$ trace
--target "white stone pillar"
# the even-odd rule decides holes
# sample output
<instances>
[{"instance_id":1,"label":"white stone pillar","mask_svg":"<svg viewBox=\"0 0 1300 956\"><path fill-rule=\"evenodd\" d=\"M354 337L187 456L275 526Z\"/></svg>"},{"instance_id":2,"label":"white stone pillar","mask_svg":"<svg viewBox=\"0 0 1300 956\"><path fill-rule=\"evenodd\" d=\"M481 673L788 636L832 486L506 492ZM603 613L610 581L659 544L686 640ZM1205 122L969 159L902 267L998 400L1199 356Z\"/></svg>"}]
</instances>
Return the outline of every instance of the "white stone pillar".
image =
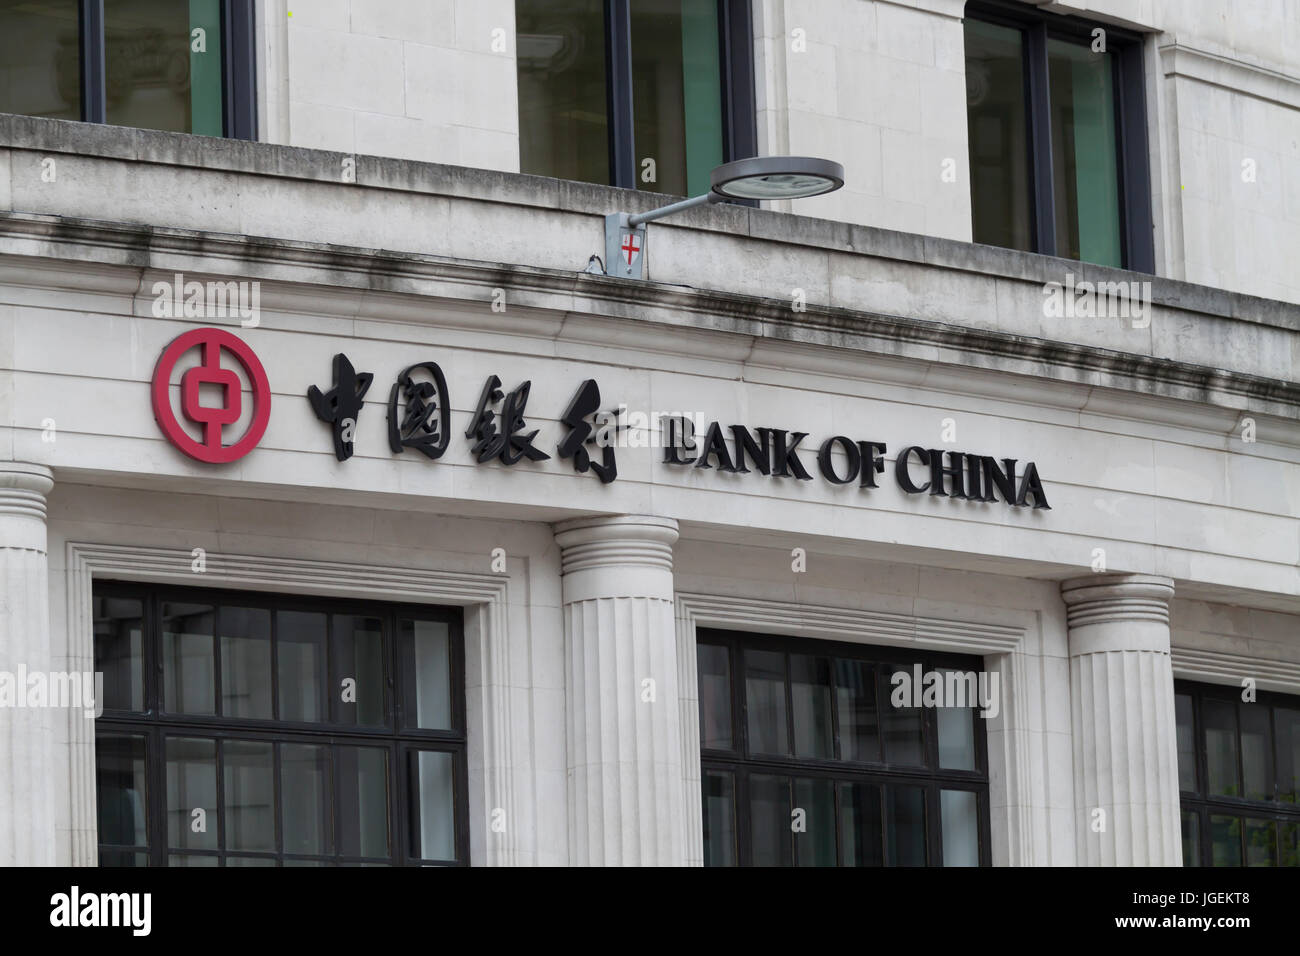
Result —
<instances>
[{"instance_id":1,"label":"white stone pillar","mask_svg":"<svg viewBox=\"0 0 1300 956\"><path fill-rule=\"evenodd\" d=\"M1061 591L1068 612L1078 865L1107 866L1181 866L1181 836L1174 694L1170 650L1169 603L1173 594L1173 581L1164 577L1134 574L1100 574L1062 582Z\"/></svg>"},{"instance_id":2,"label":"white stone pillar","mask_svg":"<svg viewBox=\"0 0 1300 956\"><path fill-rule=\"evenodd\" d=\"M671 549L679 534L674 519L639 516L578 519L557 525L555 537L561 549L565 632L569 858L572 865L681 865L685 863L681 737Z\"/></svg>"},{"instance_id":3,"label":"white stone pillar","mask_svg":"<svg viewBox=\"0 0 1300 956\"><path fill-rule=\"evenodd\" d=\"M51 752L52 724L50 707L14 706L26 702L26 675L42 671L48 677L53 661L50 644L46 508L46 496L53 487L51 472L43 466L18 462L0 462L0 681L9 681L10 688L0 688L0 695L6 696L9 690L21 700L0 700L0 866L47 866L55 864L54 807L60 803Z\"/></svg>"}]
</instances>

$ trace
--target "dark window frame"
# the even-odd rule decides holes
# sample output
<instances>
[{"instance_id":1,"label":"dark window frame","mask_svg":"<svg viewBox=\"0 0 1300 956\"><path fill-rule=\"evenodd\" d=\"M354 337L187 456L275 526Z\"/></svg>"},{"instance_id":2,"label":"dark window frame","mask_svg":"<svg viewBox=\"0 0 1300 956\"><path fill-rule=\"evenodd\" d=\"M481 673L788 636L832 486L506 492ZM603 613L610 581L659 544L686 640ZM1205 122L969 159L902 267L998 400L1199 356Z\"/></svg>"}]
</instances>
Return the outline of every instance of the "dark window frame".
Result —
<instances>
[{"instance_id":1,"label":"dark window frame","mask_svg":"<svg viewBox=\"0 0 1300 956\"><path fill-rule=\"evenodd\" d=\"M1254 704L1247 704L1241 700L1242 687L1180 680L1174 682L1174 697L1185 695L1191 697L1195 756L1195 791L1182 790L1180 781L1180 814L1192 814L1197 820L1200 859L1192 864L1184 860L1184 865L1213 867L1213 845L1210 828L1210 816L1227 815L1243 819L1261 819L1300 826L1300 797L1295 804L1280 800L1276 750L1278 743L1274 710L1279 707L1300 711L1300 696L1258 691ZM1269 707L1269 731L1273 749L1268 755L1269 775L1274 797L1270 800L1209 794L1208 757L1204 734L1203 704L1206 700L1233 704L1236 724L1235 735L1238 779L1244 781L1243 750L1241 743L1240 706L1261 706ZM1240 865L1246 866L1246 852L1243 826ZM1281 830L1278 826L1275 852L1281 857Z\"/></svg>"},{"instance_id":2,"label":"dark window frame","mask_svg":"<svg viewBox=\"0 0 1300 956\"><path fill-rule=\"evenodd\" d=\"M721 92L723 162L728 162L757 155L757 125L754 72L751 0L715 0L718 15ZM636 189L638 180L635 147L633 96L630 0L604 0L607 108L608 112L610 185L621 188Z\"/></svg>"},{"instance_id":3,"label":"dark window frame","mask_svg":"<svg viewBox=\"0 0 1300 956\"><path fill-rule=\"evenodd\" d=\"M1107 49L1112 53L1121 248L1121 268L1149 274L1155 273L1154 225L1148 139L1143 42L1143 35L1119 27L1075 17L1044 13L1033 7L1001 0L969 0L963 17L1019 30L1024 38L1025 69L1024 74L1029 169L1033 180L1029 185L1036 253L1058 256L1056 231L1049 91L1048 38L1091 42L1091 31L1099 27L1105 30Z\"/></svg>"},{"instance_id":4,"label":"dark window frame","mask_svg":"<svg viewBox=\"0 0 1300 956\"><path fill-rule=\"evenodd\" d=\"M143 711L107 711L96 720L96 733L145 737L146 821L147 849L97 843L100 853L147 853L149 866L169 866L170 855L217 857L262 858L282 866L285 860L316 860L326 865L469 866L466 673L462 614L459 608L216 588L203 588L95 579L93 596L142 600ZM333 697L327 719L313 722L174 713L161 710L161 605L168 602L207 603L220 607L265 608L271 611L271 695L273 716L280 706L275 611L292 611L372 617L381 619L385 674L385 727L336 723ZM383 858L346 855L335 838L331 854L285 853L282 804L280 793L280 746L272 746L276 814L274 851L231 850L224 847L224 741L266 741L276 745L370 746L387 751L389 762L387 783L391 857ZM173 849L167 842L165 741L170 738L217 740L216 783L218 850ZM451 728L444 731L404 726L399 676L398 621L408 618L448 624L450 652L449 675ZM412 784L408 755L425 751L452 753L455 860L427 860L410 853L417 824L418 805L409 800ZM219 628L214 620L214 703L221 707L221 653ZM338 799L340 781L331 749L329 803L332 818ZM327 686L336 686L332 653L327 653ZM327 633L327 647L331 647L332 632Z\"/></svg>"},{"instance_id":5,"label":"dark window frame","mask_svg":"<svg viewBox=\"0 0 1300 956\"><path fill-rule=\"evenodd\" d=\"M232 139L255 140L257 135L255 25L255 0L221 0L222 44L222 89L223 137ZM79 0L79 28L80 82L83 122L106 124L107 103L104 0Z\"/></svg>"},{"instance_id":6,"label":"dark window frame","mask_svg":"<svg viewBox=\"0 0 1300 956\"><path fill-rule=\"evenodd\" d=\"M749 753L743 662L745 650L804 654L809 656L858 660L880 665L921 663L924 672L937 668L986 671L984 660L977 656L949 654L722 629L699 628L696 644L727 647L731 690L730 712L733 747L729 750L700 747L702 780L709 770L732 774L737 866L753 866L749 812L749 778L753 773L832 780L838 831L840 810L839 782L920 786L925 794L927 866L943 866L942 823L939 810L940 790L975 791L977 802L979 867L991 866L991 812L987 733L981 732L978 712L974 714L975 771L938 767L937 707L921 707L925 766L890 764L883 761L856 761ZM792 683L786 658L786 732L788 744L793 749ZM832 695L831 718L833 753L840 752L839 714ZM843 865L841 840L836 841L837 865ZM877 671L877 690L882 686Z\"/></svg>"}]
</instances>

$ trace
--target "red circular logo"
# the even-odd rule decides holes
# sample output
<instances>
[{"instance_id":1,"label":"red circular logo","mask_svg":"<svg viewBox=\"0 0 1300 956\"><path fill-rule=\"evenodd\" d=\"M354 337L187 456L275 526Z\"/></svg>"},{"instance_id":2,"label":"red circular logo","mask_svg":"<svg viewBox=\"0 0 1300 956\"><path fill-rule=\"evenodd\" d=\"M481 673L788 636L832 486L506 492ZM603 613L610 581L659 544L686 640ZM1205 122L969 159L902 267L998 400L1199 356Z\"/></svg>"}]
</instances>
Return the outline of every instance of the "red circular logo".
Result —
<instances>
[{"instance_id":1,"label":"red circular logo","mask_svg":"<svg viewBox=\"0 0 1300 956\"><path fill-rule=\"evenodd\" d=\"M243 457L255 447L263 435L269 420L271 396L268 379L261 363L248 345L230 332L215 328L203 328L184 333L170 343L159 358L152 381L152 398L155 417L161 429L174 445L191 457L207 463L228 463ZM238 422L242 413L241 380L234 371L221 366L222 351L231 352L243 369L252 388L253 413L251 423L242 438L230 445L223 444L223 427ZM194 347L201 347L201 363L185 372L181 380L181 411L184 417L202 427L203 441L197 441L182 427L174 412L169 392L172 373L181 357ZM215 408L200 404L200 385L220 385L224 402Z\"/></svg>"}]
</instances>

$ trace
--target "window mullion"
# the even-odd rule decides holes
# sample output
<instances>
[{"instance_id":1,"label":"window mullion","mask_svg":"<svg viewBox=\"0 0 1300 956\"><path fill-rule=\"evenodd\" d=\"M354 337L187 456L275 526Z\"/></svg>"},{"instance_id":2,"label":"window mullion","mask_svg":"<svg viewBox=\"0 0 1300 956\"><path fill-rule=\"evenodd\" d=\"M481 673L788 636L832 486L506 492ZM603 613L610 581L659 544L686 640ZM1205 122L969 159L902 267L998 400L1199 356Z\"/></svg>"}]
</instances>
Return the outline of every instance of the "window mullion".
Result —
<instances>
[{"instance_id":1,"label":"window mullion","mask_svg":"<svg viewBox=\"0 0 1300 956\"><path fill-rule=\"evenodd\" d=\"M104 43L104 0L81 0L80 18L81 22L80 52L81 56L81 119L88 123L103 123L108 116L107 81L103 70L106 57Z\"/></svg>"},{"instance_id":2,"label":"window mullion","mask_svg":"<svg viewBox=\"0 0 1300 956\"><path fill-rule=\"evenodd\" d=\"M611 185L623 188L635 188L636 172L633 113L632 57L630 31L630 0L607 0L605 5L608 113L610 144L610 169Z\"/></svg>"},{"instance_id":3,"label":"window mullion","mask_svg":"<svg viewBox=\"0 0 1300 956\"><path fill-rule=\"evenodd\" d=\"M257 140L255 17L254 0L223 0L221 13L223 70L223 126L225 137L247 140Z\"/></svg>"},{"instance_id":4,"label":"window mullion","mask_svg":"<svg viewBox=\"0 0 1300 956\"><path fill-rule=\"evenodd\" d=\"M1052 256L1057 254L1049 86L1049 73L1046 24L1038 22L1025 30L1026 76L1029 119L1035 234L1035 252Z\"/></svg>"},{"instance_id":5,"label":"window mullion","mask_svg":"<svg viewBox=\"0 0 1300 956\"><path fill-rule=\"evenodd\" d=\"M724 160L731 161L757 155L756 100L753 57L752 18L750 0L719 0L719 33L722 49L722 74L724 130ZM751 200L745 203L758 206L757 201Z\"/></svg>"}]
</instances>

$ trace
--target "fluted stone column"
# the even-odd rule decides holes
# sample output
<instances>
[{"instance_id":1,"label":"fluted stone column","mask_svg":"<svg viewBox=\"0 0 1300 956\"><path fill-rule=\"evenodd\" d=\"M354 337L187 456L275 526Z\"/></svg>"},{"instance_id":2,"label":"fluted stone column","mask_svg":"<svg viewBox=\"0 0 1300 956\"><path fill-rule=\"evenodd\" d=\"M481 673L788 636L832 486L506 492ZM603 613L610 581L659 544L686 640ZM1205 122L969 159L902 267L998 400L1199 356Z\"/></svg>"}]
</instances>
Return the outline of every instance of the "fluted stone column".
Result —
<instances>
[{"instance_id":1,"label":"fluted stone column","mask_svg":"<svg viewBox=\"0 0 1300 956\"><path fill-rule=\"evenodd\" d=\"M574 865L681 865L685 863L681 742L671 549L678 536L675 520L641 515L610 518L578 519L557 525L555 537L562 554L567 692L568 795L570 862Z\"/></svg>"},{"instance_id":2,"label":"fluted stone column","mask_svg":"<svg viewBox=\"0 0 1300 956\"><path fill-rule=\"evenodd\" d=\"M1134 574L1101 574L1065 581L1061 587L1068 620L1076 804L1078 864L1098 866L1181 866L1181 841L1175 710L1170 650L1169 604L1174 586L1169 578Z\"/></svg>"},{"instance_id":3,"label":"fluted stone column","mask_svg":"<svg viewBox=\"0 0 1300 956\"><path fill-rule=\"evenodd\" d=\"M11 692L26 702L26 682L19 683L25 673L52 671L48 610L49 599L46 518L46 496L53 487L51 472L43 466L18 462L0 462L0 681L8 681ZM52 713L48 707L15 706L19 700L8 701L8 691L0 688L0 866L54 865L55 841L53 810L58 800L51 750Z\"/></svg>"}]
</instances>

